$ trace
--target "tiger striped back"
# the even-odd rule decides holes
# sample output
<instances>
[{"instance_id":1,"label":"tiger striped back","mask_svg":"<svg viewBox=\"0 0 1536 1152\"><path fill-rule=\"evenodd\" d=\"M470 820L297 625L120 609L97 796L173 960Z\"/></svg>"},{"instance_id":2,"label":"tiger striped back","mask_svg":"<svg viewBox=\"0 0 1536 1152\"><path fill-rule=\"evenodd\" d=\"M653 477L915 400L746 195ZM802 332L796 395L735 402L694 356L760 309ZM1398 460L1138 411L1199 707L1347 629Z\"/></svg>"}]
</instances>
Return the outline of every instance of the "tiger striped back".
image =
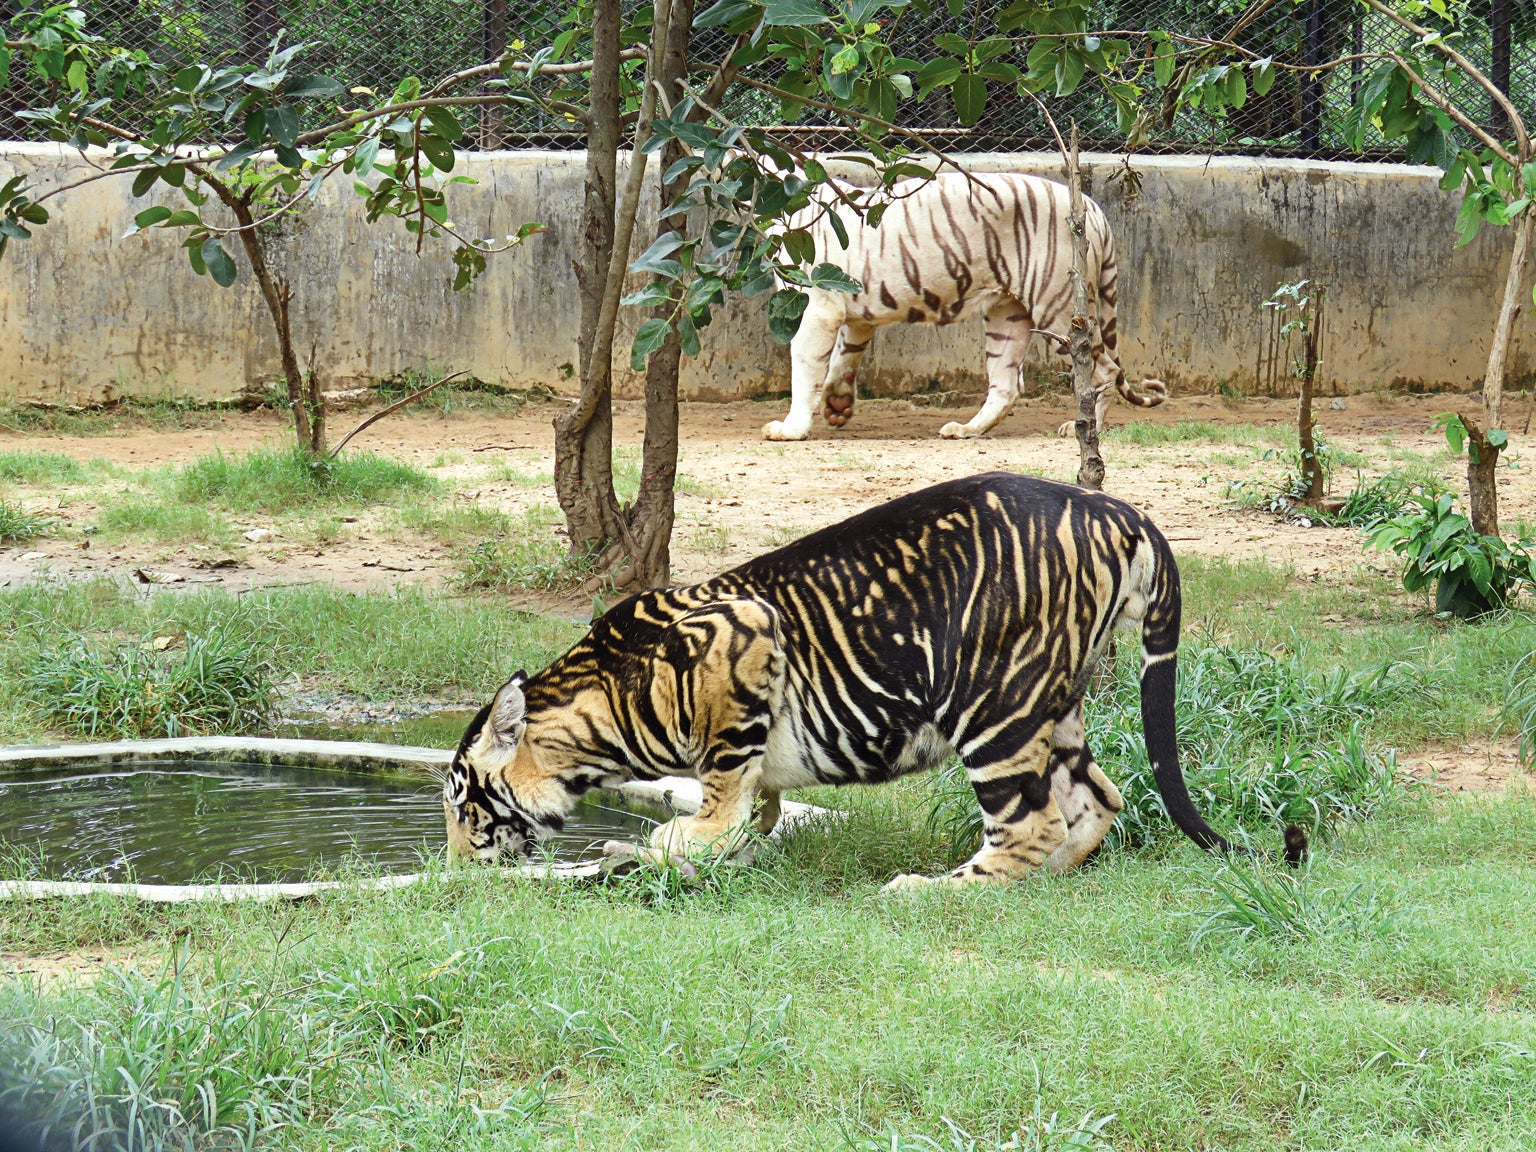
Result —
<instances>
[{"instance_id":1,"label":"tiger striped back","mask_svg":"<svg viewBox=\"0 0 1536 1152\"><path fill-rule=\"evenodd\" d=\"M817 407L834 428L846 424L854 408L856 370L877 328L898 322L949 324L980 313L985 319L988 395L982 408L969 422L944 424L940 436L956 439L983 435L1008 413L1017 399L1026 351L1036 329L1068 337L1072 303L1069 189L1063 184L1024 174L975 174L946 172L931 179L898 183L877 228L866 227L853 208L835 206L837 192L858 202L869 199L869 191L842 183L786 223L786 229L806 228L815 242L815 262L829 262L860 281L864 289L856 295L810 289L807 309L791 345L792 399L787 417L765 425L764 435L773 441L807 438ZM1102 428L1112 386L1132 404L1149 407L1161 403L1167 392L1161 381L1147 380L1142 394L1128 388L1117 356L1117 268L1114 238L1100 206L1085 197L1086 274L1097 295L1097 327L1093 335L1096 417ZM835 210L850 240L844 250L827 215Z\"/></svg>"},{"instance_id":2,"label":"tiger striped back","mask_svg":"<svg viewBox=\"0 0 1536 1152\"><path fill-rule=\"evenodd\" d=\"M1165 539L1141 511L1100 493L1001 472L938 485L888 503L697 585L641 592L613 608L565 655L536 677L515 676L466 733L444 792L450 844L458 854L492 858L554 828L583 790L607 781L681 774L699 777L705 801L698 814L662 825L651 841L658 855L733 851L750 829L771 829L781 791L795 787L879 782L934 767L957 753L973 783L984 819L985 839L974 857L948 876L954 882L1015 878L1043 865L1059 870L1080 864L1102 841L1123 801L1085 745L1081 708L1090 677L1116 628L1139 628L1143 649L1143 718L1151 763L1170 815L1194 840L1213 850L1229 847L1195 812L1178 767L1172 702L1180 617L1179 575Z\"/></svg>"}]
</instances>

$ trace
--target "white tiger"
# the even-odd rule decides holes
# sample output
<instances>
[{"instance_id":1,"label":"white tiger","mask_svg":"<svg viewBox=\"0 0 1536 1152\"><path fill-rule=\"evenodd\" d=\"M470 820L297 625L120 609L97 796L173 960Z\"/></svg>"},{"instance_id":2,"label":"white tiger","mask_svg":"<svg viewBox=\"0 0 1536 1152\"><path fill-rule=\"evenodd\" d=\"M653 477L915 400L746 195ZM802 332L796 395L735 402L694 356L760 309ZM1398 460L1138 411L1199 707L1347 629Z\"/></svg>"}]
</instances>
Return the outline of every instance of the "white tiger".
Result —
<instances>
[{"instance_id":1,"label":"white tiger","mask_svg":"<svg viewBox=\"0 0 1536 1152\"><path fill-rule=\"evenodd\" d=\"M788 416L762 429L769 440L804 440L819 405L831 427L844 426L853 414L856 370L876 328L897 322L950 324L981 311L985 317L988 394L982 409L966 423L948 422L939 431L946 438L981 437L1011 410L1018 396L1026 351L1035 328L1066 337L1072 312L1068 186L1026 174L946 174L898 183L879 227L870 228L847 206L837 209L850 239L844 250L818 203L791 217L785 228L808 228L815 242L815 262L828 262L861 281L864 290L856 295L813 289L798 332L791 342L792 396ZM1100 206L1085 197L1088 278L1098 289L1098 324L1093 336L1096 419L1102 429L1112 384L1129 403L1150 408L1166 399L1167 388L1160 380L1144 379L1141 394L1128 387L1116 353L1116 262L1113 236ZM867 195L867 191L840 183L847 196ZM1075 422L1067 421L1059 433L1069 435Z\"/></svg>"}]
</instances>

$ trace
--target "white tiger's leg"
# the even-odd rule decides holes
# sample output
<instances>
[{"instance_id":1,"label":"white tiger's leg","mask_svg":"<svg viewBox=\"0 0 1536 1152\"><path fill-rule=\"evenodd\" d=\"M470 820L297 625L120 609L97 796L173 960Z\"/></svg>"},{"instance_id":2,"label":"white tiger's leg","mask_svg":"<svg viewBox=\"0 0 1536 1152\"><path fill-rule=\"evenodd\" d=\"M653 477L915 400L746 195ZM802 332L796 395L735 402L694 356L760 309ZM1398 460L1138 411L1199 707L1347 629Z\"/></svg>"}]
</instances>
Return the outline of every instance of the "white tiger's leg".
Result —
<instances>
[{"instance_id":1,"label":"white tiger's leg","mask_svg":"<svg viewBox=\"0 0 1536 1152\"><path fill-rule=\"evenodd\" d=\"M1080 701L1070 713L1056 723L1051 742L1050 774L1052 793L1067 823L1067 837L1045 860L1046 867L1053 872L1060 872L1079 866L1096 850L1107 834L1124 802L1118 790L1097 765L1085 743Z\"/></svg>"},{"instance_id":2,"label":"white tiger's leg","mask_svg":"<svg viewBox=\"0 0 1536 1152\"><path fill-rule=\"evenodd\" d=\"M874 326L850 320L841 329L831 356L825 382L824 416L828 424L834 427L842 427L852 418L856 395L855 381L858 367L874 333Z\"/></svg>"},{"instance_id":3,"label":"white tiger's leg","mask_svg":"<svg viewBox=\"0 0 1536 1152\"><path fill-rule=\"evenodd\" d=\"M1092 384L1095 395L1095 417L1097 429L1102 432L1106 426L1105 419L1120 372L1119 365L1101 340L1093 349L1094 357ZM1060 425L1058 435L1064 437L1075 435L1076 418ZM1099 340L1099 334L1096 330L1094 338Z\"/></svg>"},{"instance_id":4,"label":"white tiger's leg","mask_svg":"<svg viewBox=\"0 0 1536 1152\"><path fill-rule=\"evenodd\" d=\"M824 298L830 294L812 292L799 328L790 345L792 370L790 410L784 420L769 422L762 431L766 439L780 441L805 440L809 435L814 410L819 406L827 378L829 363L844 317L841 306Z\"/></svg>"},{"instance_id":5,"label":"white tiger's leg","mask_svg":"<svg viewBox=\"0 0 1536 1152\"><path fill-rule=\"evenodd\" d=\"M973 857L944 877L933 879L913 874L900 875L887 884L887 890L900 890L935 883L959 884L1016 880L1039 868L1068 837L1067 822L1060 811L1047 772L1053 725L1048 721L1028 736L1013 754L1000 759L965 765L983 813L983 844Z\"/></svg>"},{"instance_id":6,"label":"white tiger's leg","mask_svg":"<svg viewBox=\"0 0 1536 1152\"><path fill-rule=\"evenodd\" d=\"M986 312L986 359L989 385L987 397L982 408L967 423L948 422L939 431L943 438L971 438L983 435L1011 410L1019 395L1021 371L1034 324L1029 313L1020 302L1008 296L994 303Z\"/></svg>"}]
</instances>

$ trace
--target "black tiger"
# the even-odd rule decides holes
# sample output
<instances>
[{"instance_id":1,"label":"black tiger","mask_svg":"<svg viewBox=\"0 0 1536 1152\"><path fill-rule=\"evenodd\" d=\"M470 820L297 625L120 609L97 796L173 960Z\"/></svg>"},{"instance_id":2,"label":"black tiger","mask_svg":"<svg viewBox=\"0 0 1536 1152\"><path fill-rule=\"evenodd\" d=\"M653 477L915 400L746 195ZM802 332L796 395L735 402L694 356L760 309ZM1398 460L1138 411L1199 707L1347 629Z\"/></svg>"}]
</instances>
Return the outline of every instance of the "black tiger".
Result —
<instances>
[{"instance_id":1,"label":"black tiger","mask_svg":"<svg viewBox=\"0 0 1536 1152\"><path fill-rule=\"evenodd\" d=\"M450 853L487 860L524 851L559 826L582 793L599 784L676 774L700 778L703 806L654 830L654 854L728 853L777 822L780 792L801 786L882 781L933 768L957 753L975 789L985 822L980 850L946 877L951 882L1016 879L1043 864L1056 871L1079 865L1100 844L1124 802L1085 744L1081 706L1091 675L1117 628L1141 628L1143 733L1158 788L1173 821L1203 849L1230 849L1194 809L1176 758L1174 693L1181 606L1179 574L1166 539L1143 513L1103 493L1006 473L991 473L937 485L884 504L697 585L644 591L611 608L567 654L533 677L518 671L469 725L445 783L444 800ZM1288 830L1287 856L1299 859L1305 838ZM900 876L896 888L929 882L922 876Z\"/></svg>"}]
</instances>

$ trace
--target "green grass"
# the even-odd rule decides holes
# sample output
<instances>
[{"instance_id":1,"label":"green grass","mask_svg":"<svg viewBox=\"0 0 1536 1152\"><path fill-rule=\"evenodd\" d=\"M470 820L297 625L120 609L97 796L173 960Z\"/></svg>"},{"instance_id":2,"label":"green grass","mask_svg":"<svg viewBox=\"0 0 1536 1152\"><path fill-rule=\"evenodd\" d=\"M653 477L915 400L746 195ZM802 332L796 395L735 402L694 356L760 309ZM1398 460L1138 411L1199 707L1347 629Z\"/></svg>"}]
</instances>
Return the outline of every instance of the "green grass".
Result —
<instances>
[{"instance_id":1,"label":"green grass","mask_svg":"<svg viewBox=\"0 0 1536 1152\"><path fill-rule=\"evenodd\" d=\"M476 504L453 501L447 504L408 504L399 511L399 525L407 531L432 538L446 545L452 546L501 538L513 531L513 519L498 509L482 507Z\"/></svg>"},{"instance_id":2,"label":"green grass","mask_svg":"<svg viewBox=\"0 0 1536 1152\"><path fill-rule=\"evenodd\" d=\"M255 591L236 597L217 589L143 596L129 584L102 580L62 586L32 585L0 591L0 627L11 640L0 648L0 742L31 743L66 732L62 726L40 724L37 708L21 682L49 650L66 649L81 637L101 651L157 635L206 634L219 628L267 664L278 683L294 675L321 679L328 688L377 699L412 698L442 693L490 694L513 670L541 668L578 637L579 629L563 621L513 610L499 603L433 597L413 591L367 597L314 586Z\"/></svg>"},{"instance_id":3,"label":"green grass","mask_svg":"<svg viewBox=\"0 0 1536 1152\"><path fill-rule=\"evenodd\" d=\"M521 523L512 522L504 535L485 541L467 551L460 560L460 587L470 590L510 591L549 591L570 588L593 574L591 564L571 554L569 547L554 531L560 517L556 509L537 504L523 513Z\"/></svg>"},{"instance_id":4,"label":"green grass","mask_svg":"<svg viewBox=\"0 0 1536 1152\"><path fill-rule=\"evenodd\" d=\"M1220 424L1204 421L1181 420L1170 424L1142 421L1111 425L1104 430L1104 438L1122 443L1146 447L1185 443L1233 444L1252 447L1261 445L1280 446L1294 443L1295 436L1282 426L1262 426L1238 424Z\"/></svg>"},{"instance_id":5,"label":"green grass","mask_svg":"<svg viewBox=\"0 0 1536 1152\"><path fill-rule=\"evenodd\" d=\"M150 738L259 732L270 722L277 692L269 666L250 639L225 626L199 634L151 636L110 647L75 638L58 647L45 647L36 653L20 684L42 715L74 735L92 739Z\"/></svg>"},{"instance_id":6,"label":"green grass","mask_svg":"<svg viewBox=\"0 0 1536 1152\"><path fill-rule=\"evenodd\" d=\"M414 467L369 453L348 453L334 460L315 461L299 450L260 449L242 456L207 455L169 475L169 497L184 503L210 504L232 513L279 513L307 507L353 507L398 501L401 497L436 491L439 482Z\"/></svg>"},{"instance_id":7,"label":"green grass","mask_svg":"<svg viewBox=\"0 0 1536 1152\"><path fill-rule=\"evenodd\" d=\"M1528 960L1536 944L1536 801L1409 806L1354 828L1305 881L1313 907L1364 885L1396 916L1387 932L1324 929L1197 941L1220 869L1189 846L1110 857L1076 874L1000 889L880 896L890 861L860 854L892 831L858 806L836 831L797 835L753 868L716 869L707 882L648 899L632 884L552 889L466 868L398 893L329 893L300 905L152 906L108 898L0 908L7 950L42 956L73 948L131 947L131 974L80 987L11 982L0 995L7 1051L0 1072L40 1117L56 1098L110 1126L130 1116L191 1117L191 1128L255 1126L273 1147L331 1148L571 1149L1003 1149L1011 1135L1102 1124L1095 1138L1118 1150L1341 1148L1365 1150L1522 1148L1536 1103L1536 987ZM229 1102L205 1123L204 1096Z\"/></svg>"},{"instance_id":8,"label":"green grass","mask_svg":"<svg viewBox=\"0 0 1536 1152\"><path fill-rule=\"evenodd\" d=\"M0 1098L30 1118L87 1117L101 1152L135 1123L150 1147L553 1149L946 1149L1109 1147L1122 1150L1345 1148L1364 1152L1525 1146L1536 1105L1536 797L1432 801L1425 792L1375 791L1382 743L1486 735L1536 649L1536 618L1523 614L1476 626L1437 621L1368 573L1331 589L1261 565L1184 561L1188 637L1181 723L1199 806L1233 787L1229 817L1264 825L1303 791L1365 801L1335 808L1309 871L1287 876L1203 857L1148 807L1144 827L1078 872L1001 889L879 894L895 872L941 870L963 847L929 823L933 778L804 794L843 815L796 832L749 867L643 871L602 886L550 888L475 869L429 869L428 883L398 892L334 892L299 904L151 905L111 898L0 905L0 941L23 957L123 948L125 972L88 983L0 981ZM515 668L541 668L580 628L485 601L412 594L365 597L314 588L151 595L103 583L0 591L0 737L39 739L36 708L18 684L37 654L81 633L94 645L223 626L274 670L379 700L448 691L488 694ZM1095 751L1114 780L1135 779L1133 740L1118 744L1127 680L1110 679L1090 710Z\"/></svg>"},{"instance_id":9,"label":"green grass","mask_svg":"<svg viewBox=\"0 0 1536 1152\"><path fill-rule=\"evenodd\" d=\"M85 477L86 468L73 458L62 453L20 450L16 451L0 451L0 479L35 485L54 485L80 482Z\"/></svg>"},{"instance_id":10,"label":"green grass","mask_svg":"<svg viewBox=\"0 0 1536 1152\"><path fill-rule=\"evenodd\" d=\"M29 512L6 500L0 498L0 542L24 542L51 531L52 522L46 518Z\"/></svg>"},{"instance_id":11,"label":"green grass","mask_svg":"<svg viewBox=\"0 0 1536 1152\"><path fill-rule=\"evenodd\" d=\"M223 514L209 507L130 493L119 497L102 508L96 522L105 532L122 536L143 536L166 543L195 541L228 545L237 538L236 531Z\"/></svg>"},{"instance_id":12,"label":"green grass","mask_svg":"<svg viewBox=\"0 0 1536 1152\"><path fill-rule=\"evenodd\" d=\"M168 430L213 427L221 422L222 414L235 406L227 403L197 401L189 398L168 397L160 399L125 398L108 404L78 407L36 404L0 405L0 429L20 434L41 433L83 437L118 434L139 429Z\"/></svg>"}]
</instances>

